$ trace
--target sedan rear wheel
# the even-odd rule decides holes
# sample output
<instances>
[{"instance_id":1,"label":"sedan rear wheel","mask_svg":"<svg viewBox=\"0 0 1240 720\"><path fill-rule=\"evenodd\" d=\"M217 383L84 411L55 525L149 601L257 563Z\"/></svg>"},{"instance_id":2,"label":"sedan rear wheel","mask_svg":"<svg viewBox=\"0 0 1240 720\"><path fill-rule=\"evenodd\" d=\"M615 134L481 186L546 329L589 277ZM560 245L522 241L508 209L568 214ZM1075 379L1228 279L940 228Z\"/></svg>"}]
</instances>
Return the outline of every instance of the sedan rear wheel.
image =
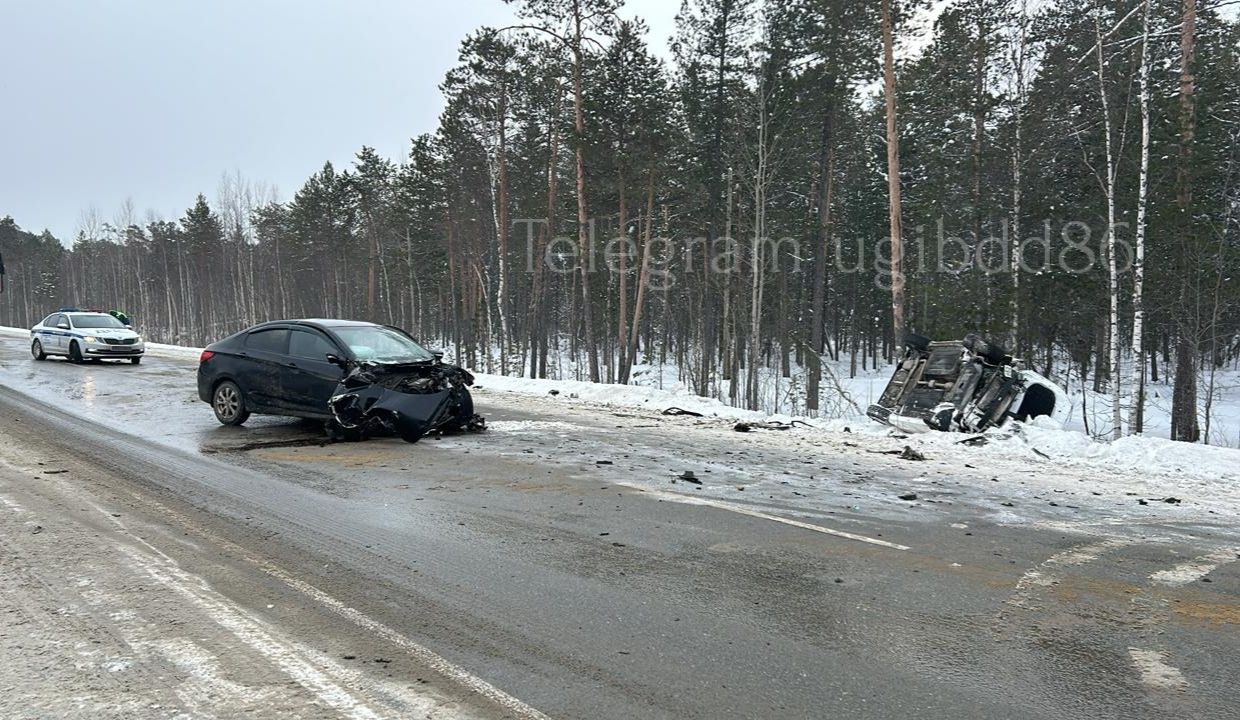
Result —
<instances>
[{"instance_id":1,"label":"sedan rear wheel","mask_svg":"<svg viewBox=\"0 0 1240 720\"><path fill-rule=\"evenodd\" d=\"M217 386L213 394L212 406L217 420L223 425L239 426L247 420L250 414L246 407L243 395L239 387L233 381L224 381Z\"/></svg>"},{"instance_id":2,"label":"sedan rear wheel","mask_svg":"<svg viewBox=\"0 0 1240 720\"><path fill-rule=\"evenodd\" d=\"M47 356L40 341L36 339L32 342L31 351L32 355L35 360L40 361L46 360Z\"/></svg>"}]
</instances>

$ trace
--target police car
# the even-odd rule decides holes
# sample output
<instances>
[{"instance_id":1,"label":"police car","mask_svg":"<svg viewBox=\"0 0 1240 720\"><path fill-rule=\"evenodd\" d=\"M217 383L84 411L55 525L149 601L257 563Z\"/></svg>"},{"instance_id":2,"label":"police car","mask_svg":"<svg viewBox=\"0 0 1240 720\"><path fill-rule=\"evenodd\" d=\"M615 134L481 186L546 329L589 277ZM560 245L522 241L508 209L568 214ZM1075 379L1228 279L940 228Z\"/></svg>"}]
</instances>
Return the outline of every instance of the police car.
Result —
<instances>
[{"instance_id":1,"label":"police car","mask_svg":"<svg viewBox=\"0 0 1240 720\"><path fill-rule=\"evenodd\" d=\"M50 315L31 329L32 344L31 353L35 360L43 360L52 355L66 356L71 362L106 359L127 359L133 364L139 364L145 351L145 345L140 335L108 313L63 310Z\"/></svg>"}]
</instances>

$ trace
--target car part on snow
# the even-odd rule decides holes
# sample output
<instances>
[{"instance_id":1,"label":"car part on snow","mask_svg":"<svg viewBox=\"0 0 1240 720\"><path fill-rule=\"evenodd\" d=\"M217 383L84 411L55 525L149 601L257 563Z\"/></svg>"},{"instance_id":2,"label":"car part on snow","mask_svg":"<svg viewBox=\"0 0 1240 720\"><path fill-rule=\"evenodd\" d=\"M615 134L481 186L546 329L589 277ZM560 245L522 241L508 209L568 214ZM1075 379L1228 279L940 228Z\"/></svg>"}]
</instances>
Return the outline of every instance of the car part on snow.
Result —
<instances>
[{"instance_id":1,"label":"car part on snow","mask_svg":"<svg viewBox=\"0 0 1240 720\"><path fill-rule=\"evenodd\" d=\"M355 439L378 435L395 436L412 443L429 433L439 431L480 431L485 429L485 419L474 413L472 400L466 388L473 383L473 376L460 367L440 363L388 364L341 360L346 372L329 404L334 420L328 427L330 436Z\"/></svg>"},{"instance_id":2,"label":"car part on snow","mask_svg":"<svg viewBox=\"0 0 1240 720\"><path fill-rule=\"evenodd\" d=\"M754 429L761 429L784 430L790 429L791 426L777 422L765 423L739 422L734 425L733 430L737 432L749 432Z\"/></svg>"},{"instance_id":3,"label":"car part on snow","mask_svg":"<svg viewBox=\"0 0 1240 720\"><path fill-rule=\"evenodd\" d=\"M753 422L740 421L735 424L733 430L737 432L749 432L752 430L789 430L797 425L801 425L808 428L813 428L810 424L797 420L793 420L792 422L786 423L779 421Z\"/></svg>"},{"instance_id":4,"label":"car part on snow","mask_svg":"<svg viewBox=\"0 0 1240 720\"><path fill-rule=\"evenodd\" d=\"M926 458L924 454L908 445L905 445L903 450L889 450L881 451L873 450L867 451L876 454L893 455L905 460L916 461L925 461Z\"/></svg>"},{"instance_id":5,"label":"car part on snow","mask_svg":"<svg viewBox=\"0 0 1240 720\"><path fill-rule=\"evenodd\" d=\"M1035 372L1024 367L1022 362L1010 356L1001 344L970 334L961 341L931 341L923 336L913 335L906 336L906 351L878 402L867 409L868 417L907 432L927 430L981 432L1004 423L1014 417L1022 421L1045 415L1062 424L1069 410L1068 396L1061 388Z\"/></svg>"},{"instance_id":6,"label":"car part on snow","mask_svg":"<svg viewBox=\"0 0 1240 720\"><path fill-rule=\"evenodd\" d=\"M678 416L703 417L702 413L697 412L676 407L668 407L660 414L667 416Z\"/></svg>"}]
</instances>

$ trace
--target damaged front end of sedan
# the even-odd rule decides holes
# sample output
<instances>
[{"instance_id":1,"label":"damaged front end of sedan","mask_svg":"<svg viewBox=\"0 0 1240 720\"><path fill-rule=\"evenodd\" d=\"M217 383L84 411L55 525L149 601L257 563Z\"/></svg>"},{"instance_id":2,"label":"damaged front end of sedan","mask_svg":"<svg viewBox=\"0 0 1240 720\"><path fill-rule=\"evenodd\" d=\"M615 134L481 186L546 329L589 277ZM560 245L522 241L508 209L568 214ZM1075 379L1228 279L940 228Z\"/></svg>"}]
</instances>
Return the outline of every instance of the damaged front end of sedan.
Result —
<instances>
[{"instance_id":1,"label":"damaged front end of sedan","mask_svg":"<svg viewBox=\"0 0 1240 720\"><path fill-rule=\"evenodd\" d=\"M473 376L463 368L445 363L383 363L348 361L345 365L346 372L328 403L334 420L328 423L328 433L334 439L356 440L376 436L395 436L412 443L429 434L439 432L481 431L485 429L485 418L475 414L469 388L474 382Z\"/></svg>"},{"instance_id":2,"label":"damaged front end of sedan","mask_svg":"<svg viewBox=\"0 0 1240 720\"><path fill-rule=\"evenodd\" d=\"M1061 425L1066 421L1071 404L1064 390L1043 376L1025 367L1023 362L1009 355L1001 345L971 333L960 341L934 341L916 334L906 337L906 351L878 402L867 409L867 416L906 432L933 430L978 433L1002 425L1012 418L1023 421L1036 417L1048 417Z\"/></svg>"}]
</instances>

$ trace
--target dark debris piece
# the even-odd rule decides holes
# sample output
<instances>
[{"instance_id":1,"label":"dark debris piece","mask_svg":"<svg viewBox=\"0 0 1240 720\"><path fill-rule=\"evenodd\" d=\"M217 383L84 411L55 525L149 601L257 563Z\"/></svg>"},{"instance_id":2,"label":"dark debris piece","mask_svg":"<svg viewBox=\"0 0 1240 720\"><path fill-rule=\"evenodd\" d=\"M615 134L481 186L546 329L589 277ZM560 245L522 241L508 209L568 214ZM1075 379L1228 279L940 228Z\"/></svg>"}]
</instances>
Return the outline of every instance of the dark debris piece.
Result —
<instances>
[{"instance_id":1,"label":"dark debris piece","mask_svg":"<svg viewBox=\"0 0 1240 720\"><path fill-rule=\"evenodd\" d=\"M660 414L667 416L679 416L704 417L701 413L676 407L668 407Z\"/></svg>"},{"instance_id":2,"label":"dark debris piece","mask_svg":"<svg viewBox=\"0 0 1240 720\"><path fill-rule=\"evenodd\" d=\"M914 449L910 446L905 445L904 449L899 455L900 459L915 461L925 461L926 459L925 455L919 451Z\"/></svg>"}]
</instances>

